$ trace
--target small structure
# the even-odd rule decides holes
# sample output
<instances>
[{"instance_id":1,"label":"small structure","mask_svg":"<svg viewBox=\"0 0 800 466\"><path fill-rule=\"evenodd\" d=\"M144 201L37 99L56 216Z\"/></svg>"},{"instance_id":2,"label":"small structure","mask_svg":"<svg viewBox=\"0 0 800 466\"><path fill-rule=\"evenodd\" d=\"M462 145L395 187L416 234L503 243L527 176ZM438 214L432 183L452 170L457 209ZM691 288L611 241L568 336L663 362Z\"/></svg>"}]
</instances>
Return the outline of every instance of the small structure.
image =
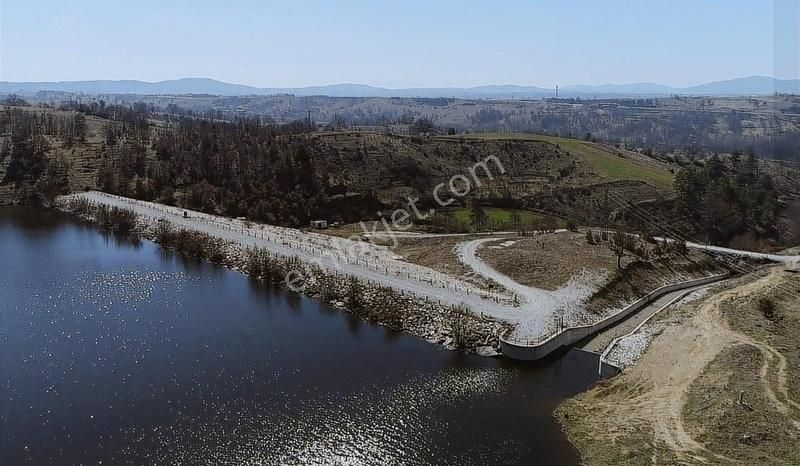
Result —
<instances>
[{"instance_id":1,"label":"small structure","mask_svg":"<svg viewBox=\"0 0 800 466\"><path fill-rule=\"evenodd\" d=\"M312 228L319 229L327 229L328 225L327 221L325 220L312 220L310 223Z\"/></svg>"}]
</instances>

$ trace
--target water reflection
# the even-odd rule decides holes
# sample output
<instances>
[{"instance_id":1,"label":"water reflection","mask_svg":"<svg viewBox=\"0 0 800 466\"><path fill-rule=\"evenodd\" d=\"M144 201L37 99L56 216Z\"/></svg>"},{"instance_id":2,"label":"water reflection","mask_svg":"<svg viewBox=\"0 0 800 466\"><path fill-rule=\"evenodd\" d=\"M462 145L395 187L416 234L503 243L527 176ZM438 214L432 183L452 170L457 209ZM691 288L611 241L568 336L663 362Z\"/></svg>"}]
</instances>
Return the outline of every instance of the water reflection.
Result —
<instances>
[{"instance_id":1,"label":"water reflection","mask_svg":"<svg viewBox=\"0 0 800 466\"><path fill-rule=\"evenodd\" d=\"M345 319L346 318L347 327L349 331L351 336L358 336L361 328L361 325L363 321L359 318L347 312Z\"/></svg>"},{"instance_id":2,"label":"water reflection","mask_svg":"<svg viewBox=\"0 0 800 466\"><path fill-rule=\"evenodd\" d=\"M98 231L105 241L105 243L120 247L130 247L136 250L140 249L142 246L142 241L137 236L104 229L99 229Z\"/></svg>"},{"instance_id":3,"label":"water reflection","mask_svg":"<svg viewBox=\"0 0 800 466\"><path fill-rule=\"evenodd\" d=\"M552 419L552 409L560 399L586 387L594 380L594 362L572 352L544 365L529 366L446 351L417 339L364 323L351 315L207 263L165 251L146 241L135 246L59 215L0 209L0 245L4 266L0 270L0 459L1 464L171 464L347 463L576 464L578 458Z\"/></svg>"}]
</instances>

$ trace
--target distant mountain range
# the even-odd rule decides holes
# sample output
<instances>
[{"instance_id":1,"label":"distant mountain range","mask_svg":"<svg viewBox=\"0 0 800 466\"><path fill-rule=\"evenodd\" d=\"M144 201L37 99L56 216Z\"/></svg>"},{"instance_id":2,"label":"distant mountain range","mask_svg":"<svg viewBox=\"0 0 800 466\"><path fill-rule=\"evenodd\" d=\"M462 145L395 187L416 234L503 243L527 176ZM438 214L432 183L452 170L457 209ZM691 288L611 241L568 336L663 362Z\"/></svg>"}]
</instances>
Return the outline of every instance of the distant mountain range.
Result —
<instances>
[{"instance_id":1,"label":"distant mountain range","mask_svg":"<svg viewBox=\"0 0 800 466\"><path fill-rule=\"evenodd\" d=\"M0 82L0 94L33 95L40 91L55 91L85 94L203 94L227 96L291 94L298 96L321 95L335 97L446 97L472 99L485 98L532 98L553 97L554 90L534 86L494 85L464 88L416 88L394 89L358 84L339 84L294 88L261 88L223 82L206 78L185 78L173 80L150 82L131 80L112 80L45 82ZM651 83L562 86L559 90L559 97L579 97L664 96L673 94L721 96L728 95L769 95L776 92L800 94L800 80L784 80L761 76L752 76L708 83L690 87L680 88Z\"/></svg>"}]
</instances>

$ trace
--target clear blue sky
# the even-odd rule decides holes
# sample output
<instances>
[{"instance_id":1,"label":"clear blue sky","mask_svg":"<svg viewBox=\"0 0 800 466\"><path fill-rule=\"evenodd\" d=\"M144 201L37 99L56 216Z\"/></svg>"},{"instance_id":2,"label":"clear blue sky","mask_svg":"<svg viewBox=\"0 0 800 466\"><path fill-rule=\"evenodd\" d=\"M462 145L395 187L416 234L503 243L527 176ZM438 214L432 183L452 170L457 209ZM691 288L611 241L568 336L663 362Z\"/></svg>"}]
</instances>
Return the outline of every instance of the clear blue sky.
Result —
<instances>
[{"instance_id":1,"label":"clear blue sky","mask_svg":"<svg viewBox=\"0 0 800 466\"><path fill-rule=\"evenodd\" d=\"M396 87L468 86L506 83L541 86L641 82L647 81L679 86L757 74L798 77L797 0L648 0L434 1L354 1L146 0L126 1L0 0L0 80L21 81L107 79L137 79L149 81L195 76L265 87L313 85L350 82Z\"/></svg>"}]
</instances>

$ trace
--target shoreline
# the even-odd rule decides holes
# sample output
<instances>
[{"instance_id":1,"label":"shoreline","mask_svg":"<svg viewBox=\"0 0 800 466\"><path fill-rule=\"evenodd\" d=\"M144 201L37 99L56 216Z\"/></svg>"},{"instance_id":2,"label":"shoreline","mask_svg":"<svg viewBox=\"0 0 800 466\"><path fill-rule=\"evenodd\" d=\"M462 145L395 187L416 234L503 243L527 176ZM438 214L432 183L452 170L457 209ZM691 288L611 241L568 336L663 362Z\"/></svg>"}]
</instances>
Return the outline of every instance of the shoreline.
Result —
<instances>
[{"instance_id":1,"label":"shoreline","mask_svg":"<svg viewBox=\"0 0 800 466\"><path fill-rule=\"evenodd\" d=\"M284 281L260 280L321 301L339 310L351 313L371 323L387 327L392 330L412 335L450 350L462 350L484 356L499 356L499 333L511 328L511 324L481 312L477 314L461 307L404 290L398 290L382 283L358 279L358 299L353 299L353 275L343 271L327 270L316 263L303 261L293 254L281 255L275 254L271 257L280 263L281 267L299 271L304 277L302 290L291 290ZM234 240L208 235L215 243L215 248L220 250L216 261L206 256L202 258L255 279L248 269L248 254L256 250L256 246L246 246ZM160 222L138 214L136 227L132 234L183 254L188 252L158 243L156 230ZM59 197L53 208L96 224L100 223L94 216L74 211L70 206L70 200L82 198L80 194ZM183 229L205 236L202 231L189 228Z\"/></svg>"}]
</instances>

